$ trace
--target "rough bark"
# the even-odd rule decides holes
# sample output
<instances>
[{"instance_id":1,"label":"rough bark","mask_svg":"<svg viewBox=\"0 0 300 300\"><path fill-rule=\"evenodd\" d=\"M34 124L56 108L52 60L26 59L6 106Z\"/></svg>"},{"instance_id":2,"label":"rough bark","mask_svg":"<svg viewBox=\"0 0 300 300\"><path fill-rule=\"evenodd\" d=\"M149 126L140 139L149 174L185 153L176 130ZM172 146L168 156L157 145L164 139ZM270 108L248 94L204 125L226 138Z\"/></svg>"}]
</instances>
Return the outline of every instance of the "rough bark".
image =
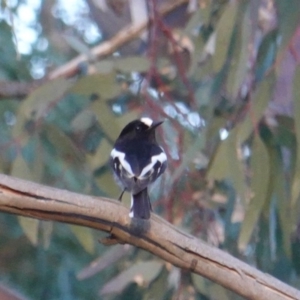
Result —
<instances>
[{"instance_id":1,"label":"rough bark","mask_svg":"<svg viewBox=\"0 0 300 300\"><path fill-rule=\"evenodd\" d=\"M88 196L49 187L15 178L0 174L0 211L39 219L65 222L89 227L110 233L117 242L127 243L146 250L178 267L182 268L203 276L249 299L264 300L300 299L300 291L297 290L233 257L227 253L211 246L177 228L155 215L152 216L150 221L141 221L131 220L128 216L128 209L118 202L107 198Z\"/></svg>"}]
</instances>

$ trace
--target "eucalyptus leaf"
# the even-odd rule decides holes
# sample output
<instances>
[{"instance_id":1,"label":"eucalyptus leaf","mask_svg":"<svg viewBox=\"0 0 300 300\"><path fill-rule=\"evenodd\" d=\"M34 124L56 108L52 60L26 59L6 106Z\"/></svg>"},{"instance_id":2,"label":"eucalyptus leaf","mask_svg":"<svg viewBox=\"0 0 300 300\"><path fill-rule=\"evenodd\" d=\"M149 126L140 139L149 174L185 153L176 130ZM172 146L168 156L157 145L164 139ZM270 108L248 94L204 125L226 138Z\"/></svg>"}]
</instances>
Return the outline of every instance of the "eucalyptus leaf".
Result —
<instances>
[{"instance_id":1,"label":"eucalyptus leaf","mask_svg":"<svg viewBox=\"0 0 300 300\"><path fill-rule=\"evenodd\" d=\"M35 246L37 246L38 242L38 234L39 224L39 220L25 217L19 216L18 215L18 220L20 225L22 228L24 233L31 243Z\"/></svg>"},{"instance_id":2,"label":"eucalyptus leaf","mask_svg":"<svg viewBox=\"0 0 300 300\"><path fill-rule=\"evenodd\" d=\"M116 198L120 195L121 191L120 187L117 185L113 177L112 171L109 168L108 170L101 174L95 178L95 182L101 190L105 195L109 195L111 197ZM129 197L127 195L127 193L125 193L122 199L122 203L126 203L126 199ZM128 198L128 200L128 206L130 201Z\"/></svg>"},{"instance_id":3,"label":"eucalyptus leaf","mask_svg":"<svg viewBox=\"0 0 300 300\"><path fill-rule=\"evenodd\" d=\"M249 111L246 117L240 125L239 124L238 137L239 143L242 144L249 136L260 121L265 111L273 93L274 83L275 80L274 73L271 73L259 84L253 96L252 101L249 105Z\"/></svg>"},{"instance_id":4,"label":"eucalyptus leaf","mask_svg":"<svg viewBox=\"0 0 300 300\"><path fill-rule=\"evenodd\" d=\"M139 284L148 284L155 279L161 270L163 266L162 262L154 260L153 261L139 262L133 265L128 269L122 272L118 275L106 283L101 290L100 293L102 296L114 293L119 293L123 291L127 285L128 285L132 282L136 282Z\"/></svg>"},{"instance_id":5,"label":"eucalyptus leaf","mask_svg":"<svg viewBox=\"0 0 300 300\"><path fill-rule=\"evenodd\" d=\"M276 195L277 199L276 203L277 207L277 212L279 217L280 227L282 232L283 238L283 247L287 256L290 257L291 255L291 243L290 238L293 228L293 221L291 217L292 213L286 189L285 187L286 181L283 171L283 166L281 163L281 167L276 175L276 180L274 186L274 194Z\"/></svg>"},{"instance_id":6,"label":"eucalyptus leaf","mask_svg":"<svg viewBox=\"0 0 300 300\"><path fill-rule=\"evenodd\" d=\"M94 113L95 116L103 131L110 141L114 141L117 137L121 131L122 127L118 125L118 124L114 115L111 109L108 105L106 101L104 101L101 99L97 99L90 104L89 110Z\"/></svg>"},{"instance_id":7,"label":"eucalyptus leaf","mask_svg":"<svg viewBox=\"0 0 300 300\"><path fill-rule=\"evenodd\" d=\"M38 149L35 149L36 152L35 161L30 163L31 162L26 161L26 160L22 154L19 154L13 162L12 164L11 175L17 177L31 181L40 182L42 177L44 167L43 164L41 152L42 151L38 152Z\"/></svg>"},{"instance_id":8,"label":"eucalyptus leaf","mask_svg":"<svg viewBox=\"0 0 300 300\"><path fill-rule=\"evenodd\" d=\"M66 79L61 78L53 80L47 82L33 91L27 98L23 100L16 114L17 122L13 129L13 135L18 138L23 135L26 128L26 124L30 119L37 120L43 118L47 115L52 108L53 103L59 101L70 88L73 84L73 82Z\"/></svg>"},{"instance_id":9,"label":"eucalyptus leaf","mask_svg":"<svg viewBox=\"0 0 300 300\"><path fill-rule=\"evenodd\" d=\"M238 247L244 251L251 237L263 208L267 199L267 195L269 186L270 178L270 161L268 152L264 144L258 135L255 134L252 148L251 167L252 176L251 179L251 189L253 196L247 208L244 220L242 224L241 230L238 241Z\"/></svg>"},{"instance_id":10,"label":"eucalyptus leaf","mask_svg":"<svg viewBox=\"0 0 300 300\"><path fill-rule=\"evenodd\" d=\"M278 20L279 29L279 33L281 40L278 53L278 57L279 57L283 54L282 53L286 48L296 30L296 29L299 24L300 12L299 5L299 1L297 0L281 1L283 0L276 0L275 2L278 10L278 14L279 22Z\"/></svg>"},{"instance_id":11,"label":"eucalyptus leaf","mask_svg":"<svg viewBox=\"0 0 300 300\"><path fill-rule=\"evenodd\" d=\"M77 278L80 280L83 280L93 276L98 273L111 266L117 263L120 259L124 258L124 256L128 256L132 251L133 247L127 244L125 245L116 245L111 248L102 254L100 257L93 261L86 267L77 274Z\"/></svg>"},{"instance_id":12,"label":"eucalyptus leaf","mask_svg":"<svg viewBox=\"0 0 300 300\"><path fill-rule=\"evenodd\" d=\"M136 110L132 110L126 113L119 117L115 117L107 103L99 99L90 104L89 109L94 112L95 116L107 138L112 142L116 140L120 133L123 128L131 121L137 118L138 114Z\"/></svg>"},{"instance_id":13,"label":"eucalyptus leaf","mask_svg":"<svg viewBox=\"0 0 300 300\"><path fill-rule=\"evenodd\" d=\"M259 47L257 56L257 60L255 66L255 81L260 82L266 75L269 71L270 69L273 65L276 57L277 45L277 30L273 30L267 34L263 39Z\"/></svg>"},{"instance_id":14,"label":"eucalyptus leaf","mask_svg":"<svg viewBox=\"0 0 300 300\"><path fill-rule=\"evenodd\" d=\"M103 100L107 100L116 97L121 91L119 86L116 81L116 74L114 72L106 74L94 74L83 77L78 80L70 90L71 93L82 95L88 97L97 97Z\"/></svg>"},{"instance_id":15,"label":"eucalyptus leaf","mask_svg":"<svg viewBox=\"0 0 300 300\"><path fill-rule=\"evenodd\" d=\"M294 209L299 198L300 192L300 91L299 87L300 77L300 68L298 65L295 72L293 88L294 117L295 123L295 132L297 143L297 155L296 166L294 175L292 183L291 196L291 204Z\"/></svg>"},{"instance_id":16,"label":"eucalyptus leaf","mask_svg":"<svg viewBox=\"0 0 300 300\"><path fill-rule=\"evenodd\" d=\"M207 279L199 275L192 273L191 276L193 284L197 291L203 295L209 297L210 295L209 287Z\"/></svg>"},{"instance_id":17,"label":"eucalyptus leaf","mask_svg":"<svg viewBox=\"0 0 300 300\"><path fill-rule=\"evenodd\" d=\"M195 31L195 30L199 30L199 28L202 24L200 23L204 23L203 22L202 18L203 10L204 9L198 8L196 12L194 12L192 16L189 20L184 30L184 34L187 35L191 36Z\"/></svg>"},{"instance_id":18,"label":"eucalyptus leaf","mask_svg":"<svg viewBox=\"0 0 300 300\"><path fill-rule=\"evenodd\" d=\"M217 284L213 283L209 286L209 295L211 299L216 299L229 300L233 299L228 295L228 291L223 287Z\"/></svg>"},{"instance_id":19,"label":"eucalyptus leaf","mask_svg":"<svg viewBox=\"0 0 300 300\"><path fill-rule=\"evenodd\" d=\"M110 153L112 149L112 145L105 139L102 139L102 140L96 151L96 152L87 155L86 158L87 162L89 165L91 170L95 171L96 169L100 168L106 164L108 162Z\"/></svg>"},{"instance_id":20,"label":"eucalyptus leaf","mask_svg":"<svg viewBox=\"0 0 300 300\"><path fill-rule=\"evenodd\" d=\"M53 102L58 100L73 86L73 82L70 80L62 78L57 79L53 80L47 82L43 85L32 92L24 101L19 109L29 118L34 113L35 120L45 116L49 107Z\"/></svg>"},{"instance_id":21,"label":"eucalyptus leaf","mask_svg":"<svg viewBox=\"0 0 300 300\"><path fill-rule=\"evenodd\" d=\"M40 225L42 236L42 240L44 249L48 249L50 245L53 232L54 223L51 221L40 221Z\"/></svg>"},{"instance_id":22,"label":"eucalyptus leaf","mask_svg":"<svg viewBox=\"0 0 300 300\"><path fill-rule=\"evenodd\" d=\"M87 130L92 126L95 121L95 114L89 110L87 109L82 111L72 120L71 126L72 128L75 132L83 132Z\"/></svg>"},{"instance_id":23,"label":"eucalyptus leaf","mask_svg":"<svg viewBox=\"0 0 300 300\"><path fill-rule=\"evenodd\" d=\"M144 300L163 299L170 299L173 290L170 286L169 282L168 281L168 277L170 274L166 268L162 268L162 270L154 281L153 280L146 291L145 290L146 294L144 298L143 297Z\"/></svg>"},{"instance_id":24,"label":"eucalyptus leaf","mask_svg":"<svg viewBox=\"0 0 300 300\"><path fill-rule=\"evenodd\" d=\"M150 67L150 62L148 58L147 57L139 56L132 56L130 57L120 58L115 61L115 65L114 63L116 69L123 72L147 72Z\"/></svg>"},{"instance_id":25,"label":"eucalyptus leaf","mask_svg":"<svg viewBox=\"0 0 300 300\"><path fill-rule=\"evenodd\" d=\"M233 57L231 61L231 66L230 71L228 76L227 87L229 94L231 100L236 100L238 94L242 88L246 76L249 71L249 67L247 63L250 53L251 55L250 49L251 49L250 45L252 41L251 39L253 35L253 29L258 19L253 19L253 15L257 16L259 14L251 14L251 9L253 9L253 5L249 4L246 8L246 11L243 16L241 27L237 36L235 44ZM257 3L255 4L256 10L258 10L259 4ZM251 2L257 2L256 0Z\"/></svg>"},{"instance_id":26,"label":"eucalyptus leaf","mask_svg":"<svg viewBox=\"0 0 300 300\"><path fill-rule=\"evenodd\" d=\"M217 25L216 32L216 45L215 52L213 56L213 69L215 72L219 72L223 66L226 60L228 53L228 51L231 41L232 34L236 20L236 17L239 3L235 1L230 1L224 11Z\"/></svg>"},{"instance_id":27,"label":"eucalyptus leaf","mask_svg":"<svg viewBox=\"0 0 300 300\"><path fill-rule=\"evenodd\" d=\"M69 225L73 233L76 237L77 239L83 247L88 253L93 254L94 252L95 247L94 238L92 234L92 232L90 228L74 225Z\"/></svg>"},{"instance_id":28,"label":"eucalyptus leaf","mask_svg":"<svg viewBox=\"0 0 300 300\"><path fill-rule=\"evenodd\" d=\"M97 69L97 71L101 74L108 74L113 72L114 70L114 61L112 60L102 60L98 62L95 65Z\"/></svg>"},{"instance_id":29,"label":"eucalyptus leaf","mask_svg":"<svg viewBox=\"0 0 300 300\"><path fill-rule=\"evenodd\" d=\"M52 124L45 124L43 127L43 133L44 133L55 148L55 150L59 157L64 159L66 161L78 166L83 164L85 160L85 158L83 154L76 146L73 142L67 135L54 125Z\"/></svg>"},{"instance_id":30,"label":"eucalyptus leaf","mask_svg":"<svg viewBox=\"0 0 300 300\"><path fill-rule=\"evenodd\" d=\"M219 180L230 179L236 191L240 197L244 199L246 190L245 184L245 180L243 172L242 164L238 158L238 149L239 145L237 141L237 133L239 129L237 126L229 135L225 140L221 141L209 165L207 173L207 178L213 180Z\"/></svg>"}]
</instances>

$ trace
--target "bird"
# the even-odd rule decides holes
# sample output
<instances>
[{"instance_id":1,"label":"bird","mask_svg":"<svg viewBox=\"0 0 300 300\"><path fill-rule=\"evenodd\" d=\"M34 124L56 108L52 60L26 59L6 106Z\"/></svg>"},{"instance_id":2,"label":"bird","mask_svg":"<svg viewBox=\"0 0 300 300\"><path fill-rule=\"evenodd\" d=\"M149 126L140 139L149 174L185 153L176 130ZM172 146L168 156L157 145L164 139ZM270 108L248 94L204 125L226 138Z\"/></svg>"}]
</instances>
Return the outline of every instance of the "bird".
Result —
<instances>
[{"instance_id":1,"label":"bird","mask_svg":"<svg viewBox=\"0 0 300 300\"><path fill-rule=\"evenodd\" d=\"M150 213L152 209L148 192L148 186L164 173L167 166L167 157L163 148L157 143L155 135L155 129L163 123L163 121L156 122L146 116L142 118L132 121L124 127L116 141L110 154L110 164L112 168L116 182L121 186L122 192L119 198L120 202L125 191L131 192L131 204L129 216L132 218L145 219L150 219Z\"/></svg>"}]
</instances>

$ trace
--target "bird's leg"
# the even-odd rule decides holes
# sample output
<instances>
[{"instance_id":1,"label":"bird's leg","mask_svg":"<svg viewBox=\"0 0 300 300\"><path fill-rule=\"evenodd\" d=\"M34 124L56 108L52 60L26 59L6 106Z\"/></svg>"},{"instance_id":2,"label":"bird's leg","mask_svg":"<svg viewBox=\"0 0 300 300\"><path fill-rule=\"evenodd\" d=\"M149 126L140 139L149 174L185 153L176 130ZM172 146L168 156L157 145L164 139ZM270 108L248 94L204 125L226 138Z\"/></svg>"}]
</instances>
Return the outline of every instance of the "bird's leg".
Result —
<instances>
[{"instance_id":1,"label":"bird's leg","mask_svg":"<svg viewBox=\"0 0 300 300\"><path fill-rule=\"evenodd\" d=\"M125 188L121 193L118 199L121 203L122 197L123 195L126 190Z\"/></svg>"}]
</instances>

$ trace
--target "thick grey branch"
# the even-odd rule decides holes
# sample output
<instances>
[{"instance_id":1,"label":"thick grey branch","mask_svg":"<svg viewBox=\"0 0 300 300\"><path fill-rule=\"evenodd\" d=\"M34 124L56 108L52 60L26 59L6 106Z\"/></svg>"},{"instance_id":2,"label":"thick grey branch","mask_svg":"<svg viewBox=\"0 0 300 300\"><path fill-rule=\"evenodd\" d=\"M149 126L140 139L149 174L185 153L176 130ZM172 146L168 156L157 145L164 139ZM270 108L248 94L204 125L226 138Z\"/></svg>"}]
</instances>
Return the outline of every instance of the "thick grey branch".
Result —
<instances>
[{"instance_id":1,"label":"thick grey branch","mask_svg":"<svg viewBox=\"0 0 300 300\"><path fill-rule=\"evenodd\" d=\"M180 230L157 216L153 215L150 221L143 221L131 220L128 216L128 209L118 202L110 199L83 195L53 188L11 177L4 175L0 175L0 211L25 216L46 220L58 221L80 225L108 232L118 241L136 246L146 250L163 259L177 266L206 277L215 282L249 299L264 300L300 299L300 292L269 275L265 274L224 252L208 245L202 241Z\"/></svg>"}]
</instances>

